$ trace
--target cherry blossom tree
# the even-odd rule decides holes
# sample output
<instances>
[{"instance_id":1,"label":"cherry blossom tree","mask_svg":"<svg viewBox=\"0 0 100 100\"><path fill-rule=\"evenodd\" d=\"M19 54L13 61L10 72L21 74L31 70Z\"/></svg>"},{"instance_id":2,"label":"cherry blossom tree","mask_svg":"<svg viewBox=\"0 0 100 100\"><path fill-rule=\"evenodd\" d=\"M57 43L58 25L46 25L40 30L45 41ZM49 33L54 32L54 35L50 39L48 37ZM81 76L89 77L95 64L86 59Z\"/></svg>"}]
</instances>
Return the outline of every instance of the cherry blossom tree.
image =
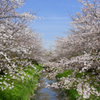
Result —
<instances>
[{"instance_id":1,"label":"cherry blossom tree","mask_svg":"<svg viewBox=\"0 0 100 100\"><path fill-rule=\"evenodd\" d=\"M11 87L13 88L12 84L8 84L7 81L11 81L9 80L14 79L22 80L22 82L24 78L27 78L25 73L24 72L28 66L30 66L37 71L33 64L32 65L32 61L40 62L44 59L42 59L44 51L42 44L42 40L40 34L37 33L37 34L30 28L28 26L33 20L38 19L35 15L35 13L33 14L29 12L19 13L17 11L18 8L20 8L20 6L24 4L25 1L23 0L0 0L0 86L1 84L0 88L3 90L10 86ZM7 75L10 75L10 78L7 78ZM5 87L2 86L5 85Z\"/></svg>"},{"instance_id":2,"label":"cherry blossom tree","mask_svg":"<svg viewBox=\"0 0 100 100\"><path fill-rule=\"evenodd\" d=\"M100 25L100 0L92 0L92 2L86 0L86 1L81 0L77 0L84 6L82 7L81 8L81 12L79 13L75 13L74 17L73 15L72 17L71 15L72 21L70 24L72 28L71 28L70 32L79 33L100 33L100 27L99 29Z\"/></svg>"},{"instance_id":3,"label":"cherry blossom tree","mask_svg":"<svg viewBox=\"0 0 100 100\"><path fill-rule=\"evenodd\" d=\"M57 56L55 56L59 58L64 57L71 58L71 56L76 56L84 54L84 52L90 53L91 52L95 50L95 51L99 52L100 50L100 0L93 0L93 2L88 1L78 0L81 4L82 2L83 7L81 8L81 12L79 13L75 13L75 15L70 17L72 18L72 22L70 22L71 27L68 32L71 33L68 36L64 37L58 37L55 42L56 42L55 49L56 50L54 50Z\"/></svg>"},{"instance_id":4,"label":"cherry blossom tree","mask_svg":"<svg viewBox=\"0 0 100 100\"><path fill-rule=\"evenodd\" d=\"M35 35L34 31L30 30L32 29L27 28L27 25L31 22L33 22L31 21L38 18L34 15L36 14L31 14L30 12L26 12L22 13L21 14L16 11L17 8L21 8L19 7L26 1L22 0L1 0L0 3L0 10L1 8L0 17L0 28L1 26L0 35L0 42L1 47L0 49L3 51L19 51L20 53L24 51L25 54L26 51L29 52L28 49L31 47L32 48L32 45L36 45L34 46L33 47L37 46L36 47L38 48L40 45L38 44L42 42L38 35ZM37 51L38 53L36 54L39 54L38 49ZM35 51L35 50L36 49L32 50ZM34 44L32 44L33 42Z\"/></svg>"},{"instance_id":5,"label":"cherry blossom tree","mask_svg":"<svg viewBox=\"0 0 100 100\"><path fill-rule=\"evenodd\" d=\"M89 99L93 100L94 98L96 99L100 99L100 91L98 91L98 87L100 86L99 82L100 78L100 36L100 0L94 0L91 2L87 0L83 1L84 0L78 0L83 6L80 13L75 13L75 15L70 17L73 19L72 20L72 22L70 22L71 27L68 32L70 33L70 34L64 37L57 37L55 42L56 42L55 46L53 47L55 48L52 53L51 59L46 63L44 63L44 66L47 66L47 71L51 72L53 72L49 74L48 77L53 78L60 74L58 73L64 74L63 72L67 71L65 70L70 70L72 73L72 75L68 75L67 77L62 76L64 77L59 78L59 82L57 82L51 85L51 87L59 88L58 87L59 83L60 84L60 88L71 89L73 88L74 89L78 92L79 96L77 99L78 100L83 99L81 100ZM50 87L50 84L46 86L46 87ZM80 75L77 79L77 74ZM51 67L48 68L48 65L49 66ZM95 82L95 87L94 85ZM82 74L82 78L81 76ZM92 76L93 74L93 78Z\"/></svg>"}]
</instances>

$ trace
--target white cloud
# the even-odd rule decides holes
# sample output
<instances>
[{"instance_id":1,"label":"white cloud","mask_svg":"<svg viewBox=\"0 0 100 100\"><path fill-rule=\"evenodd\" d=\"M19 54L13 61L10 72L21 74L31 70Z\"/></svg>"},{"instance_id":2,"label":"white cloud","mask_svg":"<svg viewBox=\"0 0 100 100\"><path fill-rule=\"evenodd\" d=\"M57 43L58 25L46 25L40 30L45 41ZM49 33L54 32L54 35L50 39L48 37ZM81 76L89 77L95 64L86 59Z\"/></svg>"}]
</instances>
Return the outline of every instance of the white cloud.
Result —
<instances>
[{"instance_id":1,"label":"white cloud","mask_svg":"<svg viewBox=\"0 0 100 100\"><path fill-rule=\"evenodd\" d=\"M54 20L62 19L60 20L66 19L70 19L66 17L44 17L44 19L56 19Z\"/></svg>"}]
</instances>

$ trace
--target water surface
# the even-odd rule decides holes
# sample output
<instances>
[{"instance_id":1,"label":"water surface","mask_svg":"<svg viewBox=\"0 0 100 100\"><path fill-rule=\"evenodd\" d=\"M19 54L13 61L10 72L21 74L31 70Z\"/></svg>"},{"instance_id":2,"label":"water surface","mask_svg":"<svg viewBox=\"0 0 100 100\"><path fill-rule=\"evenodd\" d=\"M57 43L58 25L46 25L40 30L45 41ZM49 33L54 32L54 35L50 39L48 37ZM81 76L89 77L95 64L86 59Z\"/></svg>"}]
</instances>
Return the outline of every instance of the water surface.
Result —
<instances>
[{"instance_id":1,"label":"water surface","mask_svg":"<svg viewBox=\"0 0 100 100\"><path fill-rule=\"evenodd\" d=\"M60 89L57 89L53 87L47 88L44 87L48 84L51 84L57 81L56 80L54 77L54 79L50 79L46 78L47 73L43 73L41 76L39 83L39 86L36 92L33 100L66 100L65 97Z\"/></svg>"}]
</instances>

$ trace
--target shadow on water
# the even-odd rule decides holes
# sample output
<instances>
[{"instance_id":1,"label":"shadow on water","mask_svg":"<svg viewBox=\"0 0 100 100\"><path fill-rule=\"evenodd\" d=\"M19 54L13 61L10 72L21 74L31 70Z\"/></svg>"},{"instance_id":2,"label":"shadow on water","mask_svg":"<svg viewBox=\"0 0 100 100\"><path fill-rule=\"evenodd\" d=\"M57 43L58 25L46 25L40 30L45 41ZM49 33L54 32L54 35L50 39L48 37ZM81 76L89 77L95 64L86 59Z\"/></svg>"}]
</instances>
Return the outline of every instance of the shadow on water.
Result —
<instances>
[{"instance_id":1,"label":"shadow on water","mask_svg":"<svg viewBox=\"0 0 100 100\"><path fill-rule=\"evenodd\" d=\"M46 83L51 84L57 81L55 80L57 79L54 79L50 80L52 79L47 79L46 77L47 73L43 73L41 76L39 83L40 85L37 90L36 92L33 100L66 100L66 99L61 90L60 89L52 88L54 87L47 88L45 88L46 84Z\"/></svg>"}]
</instances>

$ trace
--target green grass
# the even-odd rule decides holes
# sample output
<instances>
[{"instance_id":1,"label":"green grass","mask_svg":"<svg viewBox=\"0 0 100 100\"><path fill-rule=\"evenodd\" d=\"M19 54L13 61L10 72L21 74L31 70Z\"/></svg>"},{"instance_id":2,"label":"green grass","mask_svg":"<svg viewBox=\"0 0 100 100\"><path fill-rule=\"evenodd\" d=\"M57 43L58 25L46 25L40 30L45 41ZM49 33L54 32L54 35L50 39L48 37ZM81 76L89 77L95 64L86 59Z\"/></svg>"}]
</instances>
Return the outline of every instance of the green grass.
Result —
<instances>
[{"instance_id":1,"label":"green grass","mask_svg":"<svg viewBox=\"0 0 100 100\"><path fill-rule=\"evenodd\" d=\"M40 78L40 74L39 71L43 68L41 66L35 65L35 66L37 70L35 73L35 70L30 66L27 67L29 68L24 67L26 68L24 69L28 69L24 71L26 75L25 77L27 78L24 79L24 83L22 80L17 80L11 79L12 78L8 75L7 77L11 78L10 79L11 81L7 83L11 83L14 82L14 88L11 89L7 88L6 89L2 91L0 87L0 100L29 100L30 95L31 96L34 96L34 91L36 90L38 82L39 76ZM29 78L28 76L29 74Z\"/></svg>"},{"instance_id":2,"label":"green grass","mask_svg":"<svg viewBox=\"0 0 100 100\"><path fill-rule=\"evenodd\" d=\"M38 65L34 64L34 65L39 71L42 70L41 64Z\"/></svg>"},{"instance_id":3,"label":"green grass","mask_svg":"<svg viewBox=\"0 0 100 100\"><path fill-rule=\"evenodd\" d=\"M76 72L75 78L81 78L83 75L83 71L82 73Z\"/></svg>"},{"instance_id":4,"label":"green grass","mask_svg":"<svg viewBox=\"0 0 100 100\"><path fill-rule=\"evenodd\" d=\"M65 78L69 76L67 75L72 75L73 70L72 72L72 70L67 70L62 73L58 73L56 76L56 78L66 77Z\"/></svg>"},{"instance_id":5,"label":"green grass","mask_svg":"<svg viewBox=\"0 0 100 100\"><path fill-rule=\"evenodd\" d=\"M63 89L63 92L65 92L67 97L67 100L76 100L77 98L78 96L79 98L79 95L76 89L71 88L69 89Z\"/></svg>"}]
</instances>

